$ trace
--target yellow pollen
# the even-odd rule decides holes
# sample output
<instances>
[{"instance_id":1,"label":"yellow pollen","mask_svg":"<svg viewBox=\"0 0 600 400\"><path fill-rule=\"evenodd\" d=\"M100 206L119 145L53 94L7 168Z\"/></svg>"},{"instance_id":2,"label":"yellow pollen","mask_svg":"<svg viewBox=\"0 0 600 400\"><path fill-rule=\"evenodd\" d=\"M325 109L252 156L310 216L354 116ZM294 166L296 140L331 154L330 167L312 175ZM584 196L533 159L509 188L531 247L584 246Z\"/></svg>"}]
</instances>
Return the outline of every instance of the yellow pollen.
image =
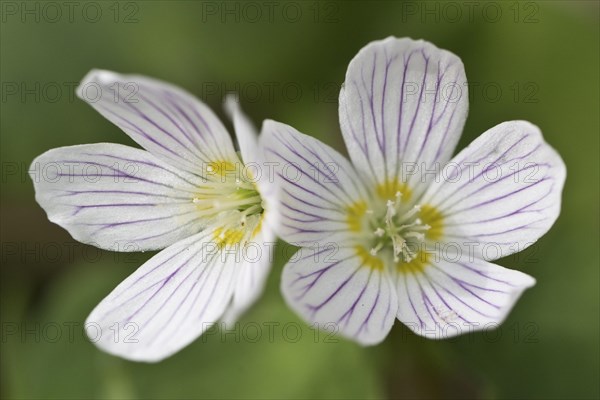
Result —
<instances>
[{"instance_id":1,"label":"yellow pollen","mask_svg":"<svg viewBox=\"0 0 600 400\"><path fill-rule=\"evenodd\" d=\"M429 205L422 205L419 216L423 224L429 225L430 229L426 233L427 238L431 240L437 240L441 238L443 233L443 217L441 213L434 207Z\"/></svg>"},{"instance_id":2,"label":"yellow pollen","mask_svg":"<svg viewBox=\"0 0 600 400\"><path fill-rule=\"evenodd\" d=\"M403 273L411 273L413 274L422 273L426 267L429 261L430 253L423 251L419 251L419 253L411 260L407 262L405 261L399 261L396 265L398 272Z\"/></svg>"},{"instance_id":3,"label":"yellow pollen","mask_svg":"<svg viewBox=\"0 0 600 400\"><path fill-rule=\"evenodd\" d=\"M235 164L229 161L213 161L206 164L206 172L208 176L213 175L217 176L224 177L229 174L236 173L237 169Z\"/></svg>"},{"instance_id":4,"label":"yellow pollen","mask_svg":"<svg viewBox=\"0 0 600 400\"><path fill-rule=\"evenodd\" d=\"M252 238L253 238L260 232L262 225L264 217L264 213L262 213L259 218L259 220L252 232L251 237Z\"/></svg>"},{"instance_id":5,"label":"yellow pollen","mask_svg":"<svg viewBox=\"0 0 600 400\"><path fill-rule=\"evenodd\" d=\"M236 245L242 241L246 232L244 229L232 229L216 228L213 234L213 239L220 248L227 246Z\"/></svg>"},{"instance_id":6,"label":"yellow pollen","mask_svg":"<svg viewBox=\"0 0 600 400\"><path fill-rule=\"evenodd\" d=\"M362 228L363 217L367 211L367 206L366 202L362 201L357 201L348 207L347 210L348 215L347 218L347 222L351 231L356 232L360 232Z\"/></svg>"},{"instance_id":7,"label":"yellow pollen","mask_svg":"<svg viewBox=\"0 0 600 400\"><path fill-rule=\"evenodd\" d=\"M392 180L387 181L377 185L376 191L379 197L385 200L393 200L397 199L399 192L402 201L408 201L411 197L412 193L410 189L407 184L398 181Z\"/></svg>"},{"instance_id":8,"label":"yellow pollen","mask_svg":"<svg viewBox=\"0 0 600 400\"><path fill-rule=\"evenodd\" d=\"M373 255L362 246L355 246L355 251L356 249L357 254L361 261L363 266L366 266L372 269L382 270L384 266L383 261L379 258Z\"/></svg>"}]
</instances>

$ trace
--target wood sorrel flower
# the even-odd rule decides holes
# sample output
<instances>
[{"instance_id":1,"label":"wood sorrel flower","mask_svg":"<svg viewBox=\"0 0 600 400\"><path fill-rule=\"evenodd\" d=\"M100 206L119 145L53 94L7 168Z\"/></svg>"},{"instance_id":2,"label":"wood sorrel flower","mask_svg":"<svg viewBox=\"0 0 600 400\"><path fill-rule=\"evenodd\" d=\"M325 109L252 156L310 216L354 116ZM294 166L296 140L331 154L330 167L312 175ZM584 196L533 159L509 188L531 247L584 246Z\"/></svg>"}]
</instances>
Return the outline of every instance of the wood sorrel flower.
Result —
<instances>
[{"instance_id":1,"label":"wood sorrel flower","mask_svg":"<svg viewBox=\"0 0 600 400\"><path fill-rule=\"evenodd\" d=\"M256 133L233 99L229 99L228 110L232 116L244 164L236 152L227 130L208 107L188 93L172 85L145 77L94 70L87 75L77 90L78 95L126 133L147 151L117 144L102 143L59 148L48 151L33 161L32 170L44 172L33 175L37 202L47 211L49 219L66 229L76 240L109 250L134 251L165 249L149 260L123 282L93 310L87 321L88 334L99 347L110 353L133 360L158 361L176 352L202 334L219 319L232 320L254 302L261 292L270 267L270 249L274 237L264 221L266 214L261 195L266 182L255 178L248 164L258 162Z\"/></svg>"},{"instance_id":2,"label":"wood sorrel flower","mask_svg":"<svg viewBox=\"0 0 600 400\"><path fill-rule=\"evenodd\" d=\"M423 41L389 38L366 45L350 63L339 99L339 121L352 164L332 148L281 123L266 120L260 140L266 159L281 166L276 170L275 189L280 207L276 232L288 241L313 250L292 259L284 268L281 286L287 304L306 320L365 344L376 344L385 338L397 318L418 334L433 338L444 338L477 329L486 329L501 323L523 291L536 283L531 276L487 262L526 248L548 231L558 216L566 169L559 155L546 143L537 127L525 121L506 122L492 128L451 159L466 119L468 104L467 83L462 62L456 55Z\"/></svg>"}]
</instances>

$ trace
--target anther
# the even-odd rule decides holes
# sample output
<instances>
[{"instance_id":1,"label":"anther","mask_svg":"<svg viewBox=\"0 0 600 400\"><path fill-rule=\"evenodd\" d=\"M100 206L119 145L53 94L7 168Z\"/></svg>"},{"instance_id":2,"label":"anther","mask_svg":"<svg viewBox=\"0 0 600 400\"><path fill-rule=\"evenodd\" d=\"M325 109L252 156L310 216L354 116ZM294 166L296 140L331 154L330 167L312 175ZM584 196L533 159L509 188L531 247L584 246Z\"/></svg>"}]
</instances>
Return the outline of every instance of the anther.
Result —
<instances>
[{"instance_id":1,"label":"anther","mask_svg":"<svg viewBox=\"0 0 600 400\"><path fill-rule=\"evenodd\" d=\"M383 247L383 242L379 242L376 247L370 249L370 254L373 256L375 256L379 250Z\"/></svg>"}]
</instances>

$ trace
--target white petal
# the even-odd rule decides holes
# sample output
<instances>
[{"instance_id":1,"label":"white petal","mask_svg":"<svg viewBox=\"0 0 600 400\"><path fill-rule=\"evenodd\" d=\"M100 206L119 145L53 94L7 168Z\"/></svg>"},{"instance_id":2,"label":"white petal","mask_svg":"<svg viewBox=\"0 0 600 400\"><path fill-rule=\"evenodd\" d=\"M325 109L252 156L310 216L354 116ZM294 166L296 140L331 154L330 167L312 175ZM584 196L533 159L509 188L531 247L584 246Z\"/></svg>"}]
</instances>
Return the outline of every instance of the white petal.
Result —
<instances>
[{"instance_id":1,"label":"white petal","mask_svg":"<svg viewBox=\"0 0 600 400\"><path fill-rule=\"evenodd\" d=\"M352 205L369 198L362 182L351 164L335 150L312 137L302 134L290 126L272 121L265 121L261 135L260 142L266 159L273 172L269 178L273 180L273 186L276 193L273 197L277 199L277 233L286 241L304 246L313 246L317 243L336 242L349 236L348 209Z\"/></svg>"},{"instance_id":2,"label":"white petal","mask_svg":"<svg viewBox=\"0 0 600 400\"><path fill-rule=\"evenodd\" d=\"M242 111L237 98L233 95L228 95L225 100L225 108L230 117L233 121L235 131L243 161L245 164L254 163L258 164L262 161L258 149L258 134L253 124L247 116Z\"/></svg>"},{"instance_id":3,"label":"white petal","mask_svg":"<svg viewBox=\"0 0 600 400\"><path fill-rule=\"evenodd\" d=\"M381 183L392 181L407 183L418 193L424 185L419 185L422 177L428 182L433 175L423 176L420 172L434 169L436 165L444 165L450 158L462 132L468 109L468 95L463 64L458 57L427 42L390 37L384 40L373 42L362 48L349 65L339 103L340 124L349 153L355 165L363 170L374 182ZM415 166L419 172L415 173Z\"/></svg>"},{"instance_id":4,"label":"white petal","mask_svg":"<svg viewBox=\"0 0 600 400\"><path fill-rule=\"evenodd\" d=\"M375 268L365 263L353 248L337 248L331 247L316 251L304 248L288 262L283 271L281 286L282 292L288 305L310 324L317 324L322 329L333 331L364 345L371 345L379 343L387 336L394 322L397 308L397 297L393 282L384 268Z\"/></svg>"},{"instance_id":5,"label":"white petal","mask_svg":"<svg viewBox=\"0 0 600 400\"><path fill-rule=\"evenodd\" d=\"M198 231L206 224L193 203L197 188L202 183L198 177L173 168L145 151L117 144L92 144L52 149L35 159L30 168L30 175L34 183L37 201L47 213L50 220L66 229L78 241L114 251L137 251L163 248Z\"/></svg>"},{"instance_id":6,"label":"white petal","mask_svg":"<svg viewBox=\"0 0 600 400\"><path fill-rule=\"evenodd\" d=\"M225 110L233 120L236 135L239 144L243 162L244 162L245 174L256 186L263 200L263 208L265 208L263 215L264 228L277 226L277 219L279 207L276 195L276 191L272 184L273 182L269 175L269 165L265 163L265 157L262 149L259 145L258 137L258 133L252 122L242 110L240 106L239 101L234 95L230 95L225 98ZM267 234L270 238L272 233ZM274 236L271 240L275 240Z\"/></svg>"},{"instance_id":7,"label":"white petal","mask_svg":"<svg viewBox=\"0 0 600 400\"><path fill-rule=\"evenodd\" d=\"M541 132L536 126L524 121L514 121L503 123L487 131L454 158L436 179L423 198L422 203L434 206L442 215L442 227L444 240L457 243L468 254L489 260L499 258L524 249L532 244L550 229L560 212L562 190L566 174L565 166L559 155L543 139Z\"/></svg>"},{"instance_id":8,"label":"white petal","mask_svg":"<svg viewBox=\"0 0 600 400\"><path fill-rule=\"evenodd\" d=\"M260 231L246 246L243 255L246 262L243 266L240 266L236 279L233 297L232 301L222 319L227 326L234 324L245 311L252 305L253 305L263 292L268 275L270 271L273 258L273 250L277 239L264 222Z\"/></svg>"},{"instance_id":9,"label":"white petal","mask_svg":"<svg viewBox=\"0 0 600 400\"><path fill-rule=\"evenodd\" d=\"M169 164L192 173L200 173L204 164L219 161L238 162L230 136L220 121L208 107L196 98L185 91L173 85L143 76L133 75L121 75L110 71L92 70L84 78L77 90L78 96L119 127L141 146Z\"/></svg>"},{"instance_id":10,"label":"white petal","mask_svg":"<svg viewBox=\"0 0 600 400\"><path fill-rule=\"evenodd\" d=\"M86 322L88 335L95 344L106 352L128 359L137 361L156 362L170 356L193 341L221 318L232 297L236 271L240 266L240 255L233 251L221 251L212 240L215 230L209 229L173 245L153 257L124 281L93 310Z\"/></svg>"},{"instance_id":11,"label":"white petal","mask_svg":"<svg viewBox=\"0 0 600 400\"><path fill-rule=\"evenodd\" d=\"M242 111L237 98L233 95L227 95L225 102L225 109L234 122L235 133L239 143L240 151L244 165L244 174L255 184L265 203L265 207L269 209L278 209L278 206L268 173L269 167L265 163L264 155L259 145L258 138L258 134L252 122ZM275 226L276 212L268 212L265 214L266 220L266 224L270 226Z\"/></svg>"},{"instance_id":12,"label":"white petal","mask_svg":"<svg viewBox=\"0 0 600 400\"><path fill-rule=\"evenodd\" d=\"M414 333L434 339L442 339L479 330L488 330L496 328L506 317L524 290L534 285L536 281L531 277L518 271L508 269L478 259L469 261L467 256L455 263L441 258L427 262L422 272L400 272L397 276L397 288L399 305L398 319L409 327Z\"/></svg>"}]
</instances>

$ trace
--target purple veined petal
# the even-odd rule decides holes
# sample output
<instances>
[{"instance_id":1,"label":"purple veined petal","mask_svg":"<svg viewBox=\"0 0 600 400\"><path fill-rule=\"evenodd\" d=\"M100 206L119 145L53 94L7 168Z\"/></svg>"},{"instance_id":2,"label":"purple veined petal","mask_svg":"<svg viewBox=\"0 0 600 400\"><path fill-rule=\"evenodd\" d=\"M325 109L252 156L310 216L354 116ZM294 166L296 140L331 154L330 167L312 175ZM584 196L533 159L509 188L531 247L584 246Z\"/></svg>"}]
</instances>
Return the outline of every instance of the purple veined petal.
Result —
<instances>
[{"instance_id":1,"label":"purple veined petal","mask_svg":"<svg viewBox=\"0 0 600 400\"><path fill-rule=\"evenodd\" d=\"M37 201L46 212L50 220L64 228L78 241L113 251L137 251L161 249L200 230L206 223L192 202L202 183L197 176L178 170L145 151L117 144L102 143L58 148L46 152L35 159L30 168L30 175L34 185Z\"/></svg>"},{"instance_id":2,"label":"purple veined petal","mask_svg":"<svg viewBox=\"0 0 600 400\"><path fill-rule=\"evenodd\" d=\"M362 48L349 64L344 84L339 97L339 115L343 136L353 163L360 168L376 183L399 182L408 183L416 195L426 187L419 182L431 180L433 174L423 175L423 170L434 170L436 165L443 165L449 160L460 137L468 111L468 101L467 82L462 62L457 56L422 40L416 41L407 38L399 39L391 37L384 40L375 41Z\"/></svg>"},{"instance_id":3,"label":"purple veined petal","mask_svg":"<svg viewBox=\"0 0 600 400\"><path fill-rule=\"evenodd\" d=\"M487 131L449 162L423 197L422 203L435 207L442 216L440 224L444 241L457 243L467 253L488 260L499 258L522 250L532 244L550 229L560 212L562 190L566 175L565 165L555 150L544 141L539 128L525 121L504 122Z\"/></svg>"},{"instance_id":4,"label":"purple veined petal","mask_svg":"<svg viewBox=\"0 0 600 400\"><path fill-rule=\"evenodd\" d=\"M246 266L239 262L241 256L235 251L222 251L213 240L215 229L207 229L167 248L150 259L112 291L92 312L86 321L87 336L100 348L111 354L135 361L156 362L172 355L189 344L217 322L222 316L231 300L237 271Z\"/></svg>"},{"instance_id":5,"label":"purple veined petal","mask_svg":"<svg viewBox=\"0 0 600 400\"><path fill-rule=\"evenodd\" d=\"M232 326L247 309L254 304L263 292L268 275L271 269L271 265L276 238L274 234L266 223L261 223L259 230L246 246L244 250L243 257L246 262L243 266L240 266L236 278L234 289L233 298L222 319L226 326Z\"/></svg>"},{"instance_id":6,"label":"purple veined petal","mask_svg":"<svg viewBox=\"0 0 600 400\"><path fill-rule=\"evenodd\" d=\"M478 259L470 259L464 256L459 258L436 257L432 256L422 262L416 269L414 260L411 268L400 269L396 278L396 284L399 304L398 319L419 335L434 339L442 339L479 330L487 330L494 329L502 323L524 290L535 285L535 279L521 272L509 269Z\"/></svg>"},{"instance_id":7,"label":"purple veined petal","mask_svg":"<svg viewBox=\"0 0 600 400\"><path fill-rule=\"evenodd\" d=\"M199 100L185 91L173 85L143 76L133 75L121 75L113 72L101 70L92 70L83 79L77 90L77 95L108 119L120 128L145 149L164 161L180 169L193 173L202 173L202 166L209 162L222 161L238 162L230 136L221 122L211 110Z\"/></svg>"},{"instance_id":8,"label":"purple veined petal","mask_svg":"<svg viewBox=\"0 0 600 400\"><path fill-rule=\"evenodd\" d=\"M348 223L349 209L359 204L366 206L369 197L360 176L349 162L335 150L312 137L302 134L290 126L272 121L265 121L260 138L260 144L266 160L272 168L273 188L277 202L275 209L277 217L273 219L277 222L276 231L280 237L289 242L310 246L317 242L337 242L348 237L350 228Z\"/></svg>"},{"instance_id":9,"label":"purple veined petal","mask_svg":"<svg viewBox=\"0 0 600 400\"><path fill-rule=\"evenodd\" d=\"M293 256L283 270L281 289L287 304L297 313L310 324L317 324L322 329L334 332L364 345L373 345L382 341L388 334L394 322L398 305L397 295L392 280L381 263L370 262L354 248L337 248L335 246L318 250L302 248L299 255Z\"/></svg>"}]
</instances>

